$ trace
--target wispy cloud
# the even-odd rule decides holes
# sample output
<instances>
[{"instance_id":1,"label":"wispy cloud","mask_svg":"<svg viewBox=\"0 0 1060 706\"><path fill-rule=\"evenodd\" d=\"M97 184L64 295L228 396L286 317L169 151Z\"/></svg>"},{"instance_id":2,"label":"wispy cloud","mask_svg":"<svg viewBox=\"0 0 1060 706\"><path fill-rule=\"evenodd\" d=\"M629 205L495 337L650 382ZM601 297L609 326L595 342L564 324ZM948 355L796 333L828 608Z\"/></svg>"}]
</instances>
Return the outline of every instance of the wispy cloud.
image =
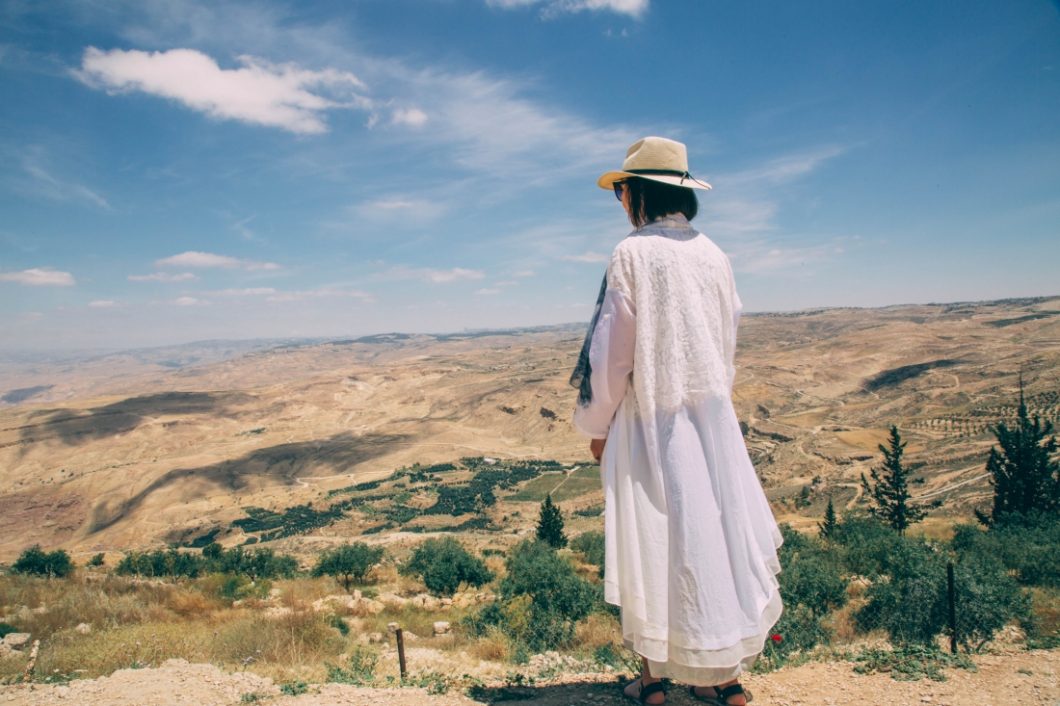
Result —
<instances>
[{"instance_id":1,"label":"wispy cloud","mask_svg":"<svg viewBox=\"0 0 1060 706\"><path fill-rule=\"evenodd\" d=\"M30 183L22 185L24 190L55 201L74 202L92 205L105 210L112 210L110 203L96 191L80 183L55 176L51 169L45 166L43 154L40 150L32 150L22 158L23 171L32 179Z\"/></svg>"},{"instance_id":2,"label":"wispy cloud","mask_svg":"<svg viewBox=\"0 0 1060 706\"><path fill-rule=\"evenodd\" d=\"M370 109L372 101L359 93L366 86L353 73L329 69L317 71L304 69L294 64L276 64L251 56L239 56L237 68L221 68L212 57L193 49L177 49L155 52L115 49L105 51L89 46L84 52L80 69L74 74L87 85L115 92L142 92L174 100L190 108L213 117L281 128L298 134L319 134L328 130L323 114L327 110L342 108Z\"/></svg>"},{"instance_id":3,"label":"wispy cloud","mask_svg":"<svg viewBox=\"0 0 1060 706\"><path fill-rule=\"evenodd\" d=\"M20 271L0 273L0 281L8 281L29 286L72 286L76 284L74 277L68 272L56 270L51 268L32 268Z\"/></svg>"},{"instance_id":4,"label":"wispy cloud","mask_svg":"<svg viewBox=\"0 0 1060 706\"><path fill-rule=\"evenodd\" d=\"M846 148L836 145L828 145L798 153L777 157L762 164L745 170L717 177L717 182L726 184L730 188L746 186L756 186L788 181L804 176L816 170L827 161L844 153Z\"/></svg>"},{"instance_id":5,"label":"wispy cloud","mask_svg":"<svg viewBox=\"0 0 1060 706\"><path fill-rule=\"evenodd\" d=\"M391 123L398 125L403 125L417 128L426 124L429 118L427 114L418 108L409 108L407 109L397 109L392 112Z\"/></svg>"},{"instance_id":6,"label":"wispy cloud","mask_svg":"<svg viewBox=\"0 0 1060 706\"><path fill-rule=\"evenodd\" d=\"M306 290L276 292L267 297L268 302L290 302L324 298L340 298L344 297L358 300L364 303L375 303L375 297L370 293L362 290L338 287L323 287L314 289Z\"/></svg>"},{"instance_id":7,"label":"wispy cloud","mask_svg":"<svg viewBox=\"0 0 1060 706\"><path fill-rule=\"evenodd\" d=\"M119 306L119 302L112 300L93 300L88 303L88 307L93 308L101 309L108 308L113 308Z\"/></svg>"},{"instance_id":8,"label":"wispy cloud","mask_svg":"<svg viewBox=\"0 0 1060 706\"><path fill-rule=\"evenodd\" d=\"M155 266L160 267L222 268L227 269L262 270L276 270L281 268L278 264L270 262L262 262L198 251L187 251L182 253L154 261Z\"/></svg>"},{"instance_id":9,"label":"wispy cloud","mask_svg":"<svg viewBox=\"0 0 1060 706\"><path fill-rule=\"evenodd\" d=\"M581 254L569 255L560 255L557 259L564 261L583 263L605 263L609 261L609 257L606 253L587 251Z\"/></svg>"},{"instance_id":10,"label":"wispy cloud","mask_svg":"<svg viewBox=\"0 0 1060 706\"><path fill-rule=\"evenodd\" d=\"M232 297L237 297L258 296L275 294L277 290L269 287L258 287L254 288L229 288L218 290L212 290L207 294Z\"/></svg>"},{"instance_id":11,"label":"wispy cloud","mask_svg":"<svg viewBox=\"0 0 1060 706\"><path fill-rule=\"evenodd\" d=\"M552 17L559 14L586 11L608 11L629 16L635 18L639 18L645 14L649 7L650 0L486 0L487 4L491 6L510 9L533 6L542 6L542 15L546 17Z\"/></svg>"},{"instance_id":12,"label":"wispy cloud","mask_svg":"<svg viewBox=\"0 0 1060 706\"><path fill-rule=\"evenodd\" d=\"M418 267L394 266L380 273L376 278L383 280L418 280L438 284L446 284L460 281L477 280L482 279L486 276L484 272L480 270L457 267L446 269L424 268Z\"/></svg>"},{"instance_id":13,"label":"wispy cloud","mask_svg":"<svg viewBox=\"0 0 1060 706\"><path fill-rule=\"evenodd\" d=\"M173 300L172 303L178 306L195 306L208 305L210 302L191 296L182 296Z\"/></svg>"},{"instance_id":14,"label":"wispy cloud","mask_svg":"<svg viewBox=\"0 0 1060 706\"><path fill-rule=\"evenodd\" d=\"M191 272L176 273L156 272L151 274L141 275L130 275L126 278L131 281L142 282L150 282L150 281L171 283L198 280L198 276Z\"/></svg>"}]
</instances>

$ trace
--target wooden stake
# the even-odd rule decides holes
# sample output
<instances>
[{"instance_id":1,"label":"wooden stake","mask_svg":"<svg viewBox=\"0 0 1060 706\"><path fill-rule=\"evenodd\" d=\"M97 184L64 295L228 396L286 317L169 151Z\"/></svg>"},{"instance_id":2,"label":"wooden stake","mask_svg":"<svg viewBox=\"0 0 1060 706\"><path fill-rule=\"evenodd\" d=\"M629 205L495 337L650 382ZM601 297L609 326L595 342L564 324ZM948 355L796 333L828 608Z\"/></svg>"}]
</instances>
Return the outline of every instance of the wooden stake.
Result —
<instances>
[{"instance_id":1,"label":"wooden stake","mask_svg":"<svg viewBox=\"0 0 1060 706\"><path fill-rule=\"evenodd\" d=\"M955 586L954 567L952 562L948 562L947 567L948 599L949 623L950 631L951 635L950 639L951 653L956 654L958 650L958 644L956 618L956 609Z\"/></svg>"},{"instance_id":2,"label":"wooden stake","mask_svg":"<svg viewBox=\"0 0 1060 706\"><path fill-rule=\"evenodd\" d=\"M403 632L399 626L395 632L399 659L400 677L403 682L406 679L407 669L404 647Z\"/></svg>"}]
</instances>

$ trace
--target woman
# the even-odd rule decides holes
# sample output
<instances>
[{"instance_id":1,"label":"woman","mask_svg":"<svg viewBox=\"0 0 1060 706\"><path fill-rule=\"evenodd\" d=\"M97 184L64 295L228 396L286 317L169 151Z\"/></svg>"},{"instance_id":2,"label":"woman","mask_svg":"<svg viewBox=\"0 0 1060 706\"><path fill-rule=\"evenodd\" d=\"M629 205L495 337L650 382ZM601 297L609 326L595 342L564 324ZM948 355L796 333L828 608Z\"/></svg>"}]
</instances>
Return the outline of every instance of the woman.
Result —
<instances>
[{"instance_id":1,"label":"woman","mask_svg":"<svg viewBox=\"0 0 1060 706\"><path fill-rule=\"evenodd\" d=\"M694 191L711 188L689 175L685 145L668 139L650 136L631 145L621 171L603 174L597 184L616 193L635 228L613 251L590 328L571 382L581 391L573 423L592 440L590 449L601 464L605 496L605 600L620 607L624 644L642 656L644 674L625 688L625 695L649 704L665 703L663 677L685 682L696 699L735 706L751 700L736 678L753 663L782 610L776 577L781 536L749 458L731 401L737 324L741 308L729 260L715 244L688 224L699 209Z\"/></svg>"}]
</instances>

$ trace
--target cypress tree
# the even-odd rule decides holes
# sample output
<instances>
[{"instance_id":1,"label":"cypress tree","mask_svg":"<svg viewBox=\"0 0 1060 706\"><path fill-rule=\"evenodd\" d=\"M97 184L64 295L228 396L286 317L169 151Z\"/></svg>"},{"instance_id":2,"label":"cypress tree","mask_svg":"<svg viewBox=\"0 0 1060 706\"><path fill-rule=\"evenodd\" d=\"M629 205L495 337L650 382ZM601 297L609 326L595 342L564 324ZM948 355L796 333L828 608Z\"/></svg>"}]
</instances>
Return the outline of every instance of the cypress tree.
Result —
<instances>
[{"instance_id":1,"label":"cypress tree","mask_svg":"<svg viewBox=\"0 0 1060 706\"><path fill-rule=\"evenodd\" d=\"M542 503L536 533L537 538L555 548L565 547L568 542L564 532L564 524L560 510L551 500L552 495L548 494Z\"/></svg>"},{"instance_id":2,"label":"cypress tree","mask_svg":"<svg viewBox=\"0 0 1060 706\"><path fill-rule=\"evenodd\" d=\"M861 481L864 492L874 501L870 511L874 516L882 520L901 535L908 526L924 518L924 509L909 504L910 496L907 480L908 473L901 464L906 443L902 442L897 427L892 424L887 447L881 444L877 446L884 456L883 467L870 469L872 484L861 474Z\"/></svg>"},{"instance_id":3,"label":"cypress tree","mask_svg":"<svg viewBox=\"0 0 1060 706\"><path fill-rule=\"evenodd\" d=\"M1052 423L1045 419L1044 424L1038 415L1030 416L1025 402L1022 375L1019 382L1019 404L1016 425L1010 429L1002 420L992 429L1000 446L991 447L986 468L991 475L990 482L994 489L993 507L989 516L977 509L976 516L987 526L1032 515L1053 513L1060 509L1060 464L1055 457L1058 447Z\"/></svg>"},{"instance_id":4,"label":"cypress tree","mask_svg":"<svg viewBox=\"0 0 1060 706\"><path fill-rule=\"evenodd\" d=\"M833 539L838 528L838 524L832 498L830 495L828 501L826 508L823 522L818 525L820 536L825 539Z\"/></svg>"}]
</instances>

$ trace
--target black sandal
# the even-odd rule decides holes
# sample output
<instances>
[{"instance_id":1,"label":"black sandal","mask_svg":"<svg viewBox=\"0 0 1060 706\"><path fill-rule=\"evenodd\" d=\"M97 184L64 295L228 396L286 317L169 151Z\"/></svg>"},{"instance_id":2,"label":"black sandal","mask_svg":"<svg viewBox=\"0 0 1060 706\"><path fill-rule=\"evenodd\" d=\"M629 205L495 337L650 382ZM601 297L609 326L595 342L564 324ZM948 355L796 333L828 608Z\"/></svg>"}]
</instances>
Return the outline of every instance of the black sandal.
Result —
<instances>
[{"instance_id":1,"label":"black sandal","mask_svg":"<svg viewBox=\"0 0 1060 706\"><path fill-rule=\"evenodd\" d=\"M718 706L729 706L728 698L742 693L745 697L746 703L750 704L754 698L749 690L745 690L741 684L737 683L723 688L716 686L712 686L716 693L715 696L704 696L696 693L696 686L689 686L689 692L692 697L699 701L716 704Z\"/></svg>"},{"instance_id":2,"label":"black sandal","mask_svg":"<svg viewBox=\"0 0 1060 706\"><path fill-rule=\"evenodd\" d=\"M664 681L658 681L645 685L641 679L635 680L641 683L641 688L637 697L626 695L623 688L623 696L632 700L635 699L644 704L647 704L647 698L657 693L662 693L666 696L666 687ZM626 687L630 686L627 683Z\"/></svg>"}]
</instances>

